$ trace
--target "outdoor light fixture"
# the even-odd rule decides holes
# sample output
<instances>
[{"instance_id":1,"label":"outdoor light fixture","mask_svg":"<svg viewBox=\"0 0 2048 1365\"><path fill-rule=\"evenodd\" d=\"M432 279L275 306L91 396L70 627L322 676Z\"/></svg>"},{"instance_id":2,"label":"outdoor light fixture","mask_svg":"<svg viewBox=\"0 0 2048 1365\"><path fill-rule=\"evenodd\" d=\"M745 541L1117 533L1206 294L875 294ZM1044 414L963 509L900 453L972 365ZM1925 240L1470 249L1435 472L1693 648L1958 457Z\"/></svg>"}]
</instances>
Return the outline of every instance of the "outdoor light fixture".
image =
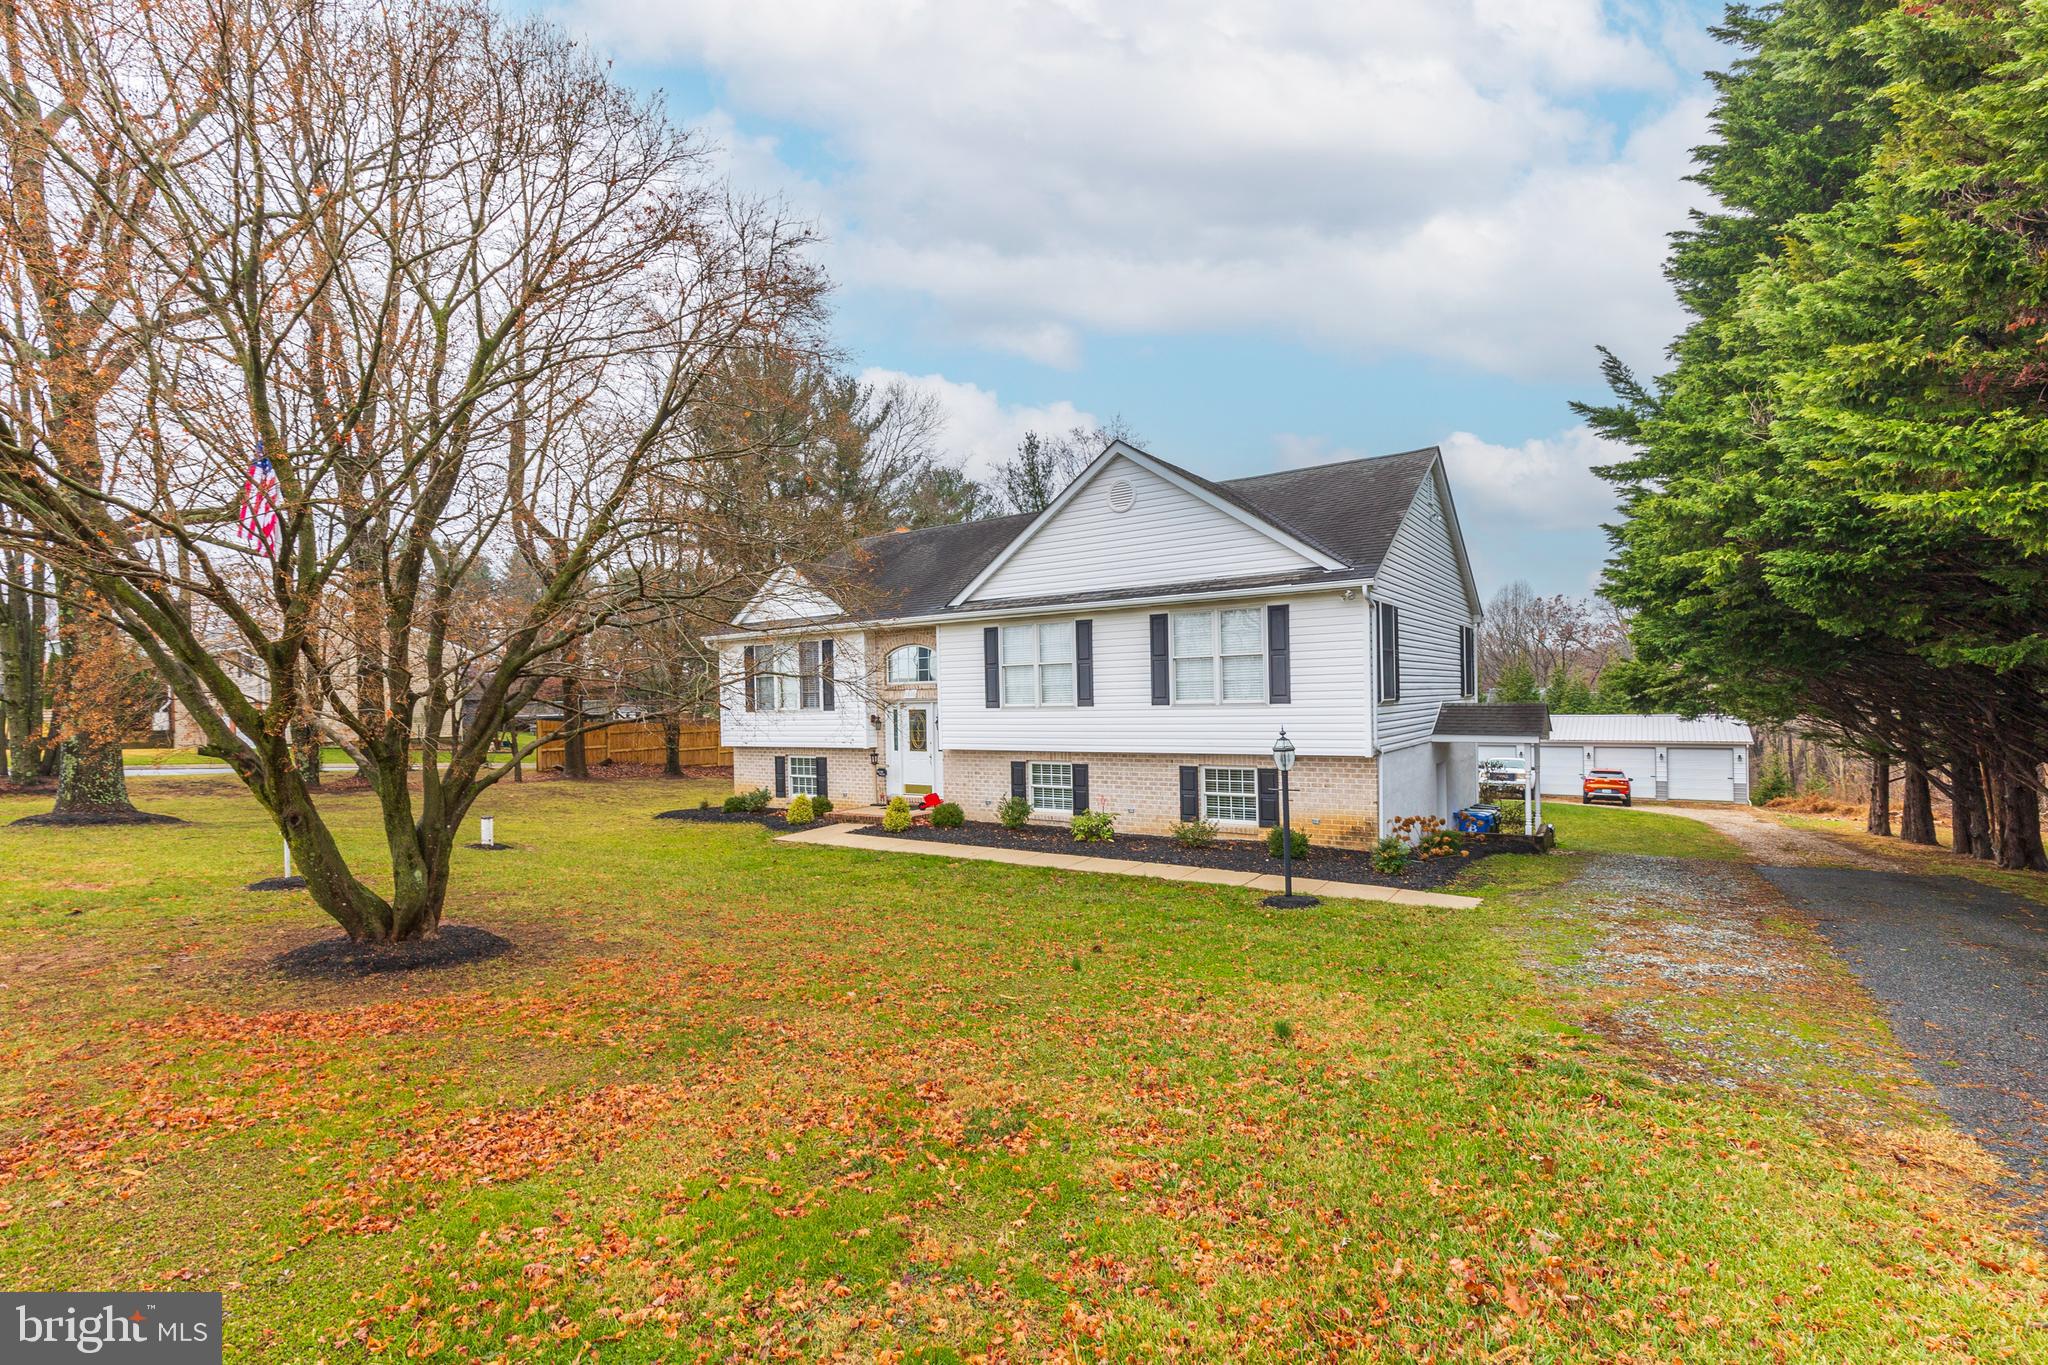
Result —
<instances>
[{"instance_id":1,"label":"outdoor light fixture","mask_svg":"<svg viewBox=\"0 0 2048 1365\"><path fill-rule=\"evenodd\" d=\"M1287 736L1283 727L1272 747L1275 764L1280 773L1280 843L1283 866L1283 894L1265 898L1262 904L1277 908L1305 908L1319 904L1319 899L1312 896L1298 896L1293 892L1291 867L1293 834L1291 823L1289 774L1296 757L1296 746Z\"/></svg>"}]
</instances>

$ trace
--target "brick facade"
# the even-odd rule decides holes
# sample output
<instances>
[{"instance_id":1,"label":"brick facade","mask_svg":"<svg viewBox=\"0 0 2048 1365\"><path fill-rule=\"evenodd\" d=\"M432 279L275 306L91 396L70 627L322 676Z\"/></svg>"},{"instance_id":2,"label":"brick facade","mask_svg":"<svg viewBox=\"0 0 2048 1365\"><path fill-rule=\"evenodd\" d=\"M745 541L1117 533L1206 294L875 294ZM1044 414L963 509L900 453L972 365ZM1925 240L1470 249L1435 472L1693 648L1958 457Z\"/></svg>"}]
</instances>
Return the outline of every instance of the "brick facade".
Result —
<instances>
[{"instance_id":1,"label":"brick facade","mask_svg":"<svg viewBox=\"0 0 2048 1365\"><path fill-rule=\"evenodd\" d=\"M1120 831L1164 835L1180 818L1179 767L1185 765L1269 768L1271 758L1236 755L1170 755L946 750L943 755L943 794L961 803L970 819L994 819L996 805L1010 794L1010 765L1014 760L1088 763L1091 806L1116 814ZM1301 757L1291 771L1289 781L1293 824L1319 842L1332 847L1369 848L1378 838L1376 760L1364 757ZM1063 823L1065 818L1044 817L1040 823ZM1225 825L1225 833L1253 831Z\"/></svg>"},{"instance_id":2,"label":"brick facade","mask_svg":"<svg viewBox=\"0 0 2048 1365\"><path fill-rule=\"evenodd\" d=\"M736 747L734 751L734 791L744 792L759 788L774 792L774 760L777 755L826 757L826 796L839 805L867 805L877 801L878 789L872 752L864 748L790 748Z\"/></svg>"}]
</instances>

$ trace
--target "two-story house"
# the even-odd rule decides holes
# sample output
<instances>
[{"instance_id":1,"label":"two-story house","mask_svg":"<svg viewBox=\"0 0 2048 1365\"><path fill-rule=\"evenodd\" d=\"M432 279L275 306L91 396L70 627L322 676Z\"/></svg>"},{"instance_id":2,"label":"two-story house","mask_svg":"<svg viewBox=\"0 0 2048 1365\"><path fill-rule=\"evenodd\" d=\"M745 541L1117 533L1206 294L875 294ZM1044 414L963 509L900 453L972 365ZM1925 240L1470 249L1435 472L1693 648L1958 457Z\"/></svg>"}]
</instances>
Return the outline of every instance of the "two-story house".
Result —
<instances>
[{"instance_id":1,"label":"two-story house","mask_svg":"<svg viewBox=\"0 0 2048 1365\"><path fill-rule=\"evenodd\" d=\"M1440 453L1434 448L1212 483L1120 441L1111 445L1044 512L870 537L839 559L780 570L721 636L723 743L733 747L737 788L769 787L778 798L821 791L843 805L936 790L985 820L1005 796L1028 797L1036 819L1063 822L1081 808L1113 811L1122 831L1157 832L1197 815L1244 834L1278 822L1278 776L1270 750L1283 728L1298 750L1290 781L1294 824L1328 845L1369 845L1399 816L1448 813L1478 797L1470 726L1439 722L1439 706L1473 697L1479 602Z\"/></svg>"}]
</instances>

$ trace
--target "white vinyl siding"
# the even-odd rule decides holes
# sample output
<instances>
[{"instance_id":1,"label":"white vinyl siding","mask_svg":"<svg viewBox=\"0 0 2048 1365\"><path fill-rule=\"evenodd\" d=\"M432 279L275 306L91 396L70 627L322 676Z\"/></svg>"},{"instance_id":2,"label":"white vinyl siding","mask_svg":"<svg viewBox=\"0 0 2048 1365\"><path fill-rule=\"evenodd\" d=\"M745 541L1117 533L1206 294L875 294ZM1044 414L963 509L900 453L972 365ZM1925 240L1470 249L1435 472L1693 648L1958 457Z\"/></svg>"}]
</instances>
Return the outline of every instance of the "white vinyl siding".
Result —
<instances>
[{"instance_id":1,"label":"white vinyl siding","mask_svg":"<svg viewBox=\"0 0 2048 1365\"><path fill-rule=\"evenodd\" d=\"M821 794L819 789L816 757L792 756L787 759L786 773L788 793L792 797L799 795L817 796Z\"/></svg>"},{"instance_id":2,"label":"white vinyl siding","mask_svg":"<svg viewBox=\"0 0 2048 1365\"><path fill-rule=\"evenodd\" d=\"M1378 702L1378 743L1383 751L1425 739L1432 731L1439 703L1458 700L1462 693L1460 630L1474 625L1473 610L1434 475L1422 483L1383 561L1373 587L1374 598L1398 607L1398 699ZM1374 696L1385 697L1391 689L1378 689Z\"/></svg>"},{"instance_id":3,"label":"white vinyl siding","mask_svg":"<svg viewBox=\"0 0 2048 1365\"><path fill-rule=\"evenodd\" d=\"M1266 700L1266 666L1263 625L1263 606L1217 610L1172 612L1170 622L1172 696L1175 703L1258 702Z\"/></svg>"},{"instance_id":4,"label":"white vinyl siding","mask_svg":"<svg viewBox=\"0 0 2048 1365\"><path fill-rule=\"evenodd\" d=\"M946 623L938 627L937 663L941 701L970 698L946 711L944 744L949 750L1234 755L1266 759L1283 725L1305 756L1371 754L1367 604L1362 593L1344 601L1339 587L1308 593L1266 595L1252 601L1215 603L1217 610L1285 603L1290 607L1291 703L1266 702L1263 676L1257 700L1225 705L1152 705L1151 694L1150 616L1171 613L1170 607L1089 611L1093 621L1093 705L1057 708L985 707L982 630L988 622Z\"/></svg>"},{"instance_id":5,"label":"white vinyl siding","mask_svg":"<svg viewBox=\"0 0 2048 1365\"><path fill-rule=\"evenodd\" d=\"M1073 773L1071 763L1033 762L1028 765L1028 798L1035 811L1071 812L1074 808Z\"/></svg>"},{"instance_id":6,"label":"white vinyl siding","mask_svg":"<svg viewBox=\"0 0 2048 1365\"><path fill-rule=\"evenodd\" d=\"M783 569L775 573L734 620L738 626L753 626L843 615L838 603L814 587L793 570Z\"/></svg>"},{"instance_id":7,"label":"white vinyl siding","mask_svg":"<svg viewBox=\"0 0 2048 1365\"><path fill-rule=\"evenodd\" d=\"M1202 817L1210 821L1257 824L1257 799L1256 770L1251 768L1230 768L1204 767L1202 771Z\"/></svg>"},{"instance_id":8,"label":"white vinyl siding","mask_svg":"<svg viewBox=\"0 0 2048 1365\"><path fill-rule=\"evenodd\" d=\"M1317 562L1130 459L1121 456L1105 461L1088 482L973 594L972 601L993 601L1116 588L1163 585L1230 574L1249 577L1315 569ZM1122 514L1111 510L1110 489L1120 480L1130 485L1132 504Z\"/></svg>"},{"instance_id":9,"label":"white vinyl siding","mask_svg":"<svg viewBox=\"0 0 2048 1365\"><path fill-rule=\"evenodd\" d=\"M1002 704L1007 707L1070 706L1074 703L1075 630L1072 620L1002 626L1000 633Z\"/></svg>"}]
</instances>

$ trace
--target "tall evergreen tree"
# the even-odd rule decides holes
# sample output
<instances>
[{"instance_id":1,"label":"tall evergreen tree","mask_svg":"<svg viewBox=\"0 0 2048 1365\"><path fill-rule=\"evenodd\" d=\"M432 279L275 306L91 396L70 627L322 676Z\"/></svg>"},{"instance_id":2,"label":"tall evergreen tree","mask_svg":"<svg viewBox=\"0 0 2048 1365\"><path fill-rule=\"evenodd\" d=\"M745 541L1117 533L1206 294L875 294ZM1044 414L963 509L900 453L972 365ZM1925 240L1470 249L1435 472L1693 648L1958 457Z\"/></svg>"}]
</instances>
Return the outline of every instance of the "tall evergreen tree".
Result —
<instances>
[{"instance_id":1,"label":"tall evergreen tree","mask_svg":"<svg viewBox=\"0 0 2048 1365\"><path fill-rule=\"evenodd\" d=\"M2037 132L2048 120L2048 18L2023 3L1896 7L1795 0L1767 12L1733 8L1723 32L1749 53L1717 82L1716 145L1700 150L1701 176L1721 203L1675 243L1670 274L1695 320L1674 346L1675 368L1650 386L1607 357L1613 404L1581 409L1595 427L1633 450L1606 473L1620 485L1626 520L1615 531L1607 594L1634 610L1639 654L1691 702L1773 720L1800 717L1861 747L1945 771L1959 798L1988 781L1998 813L2000 862L2040 864L2036 794L2048 730L2042 700L2043 602L2048 599L2048 482L2041 461L2048 299L2039 258L2048 184Z\"/></svg>"}]
</instances>

